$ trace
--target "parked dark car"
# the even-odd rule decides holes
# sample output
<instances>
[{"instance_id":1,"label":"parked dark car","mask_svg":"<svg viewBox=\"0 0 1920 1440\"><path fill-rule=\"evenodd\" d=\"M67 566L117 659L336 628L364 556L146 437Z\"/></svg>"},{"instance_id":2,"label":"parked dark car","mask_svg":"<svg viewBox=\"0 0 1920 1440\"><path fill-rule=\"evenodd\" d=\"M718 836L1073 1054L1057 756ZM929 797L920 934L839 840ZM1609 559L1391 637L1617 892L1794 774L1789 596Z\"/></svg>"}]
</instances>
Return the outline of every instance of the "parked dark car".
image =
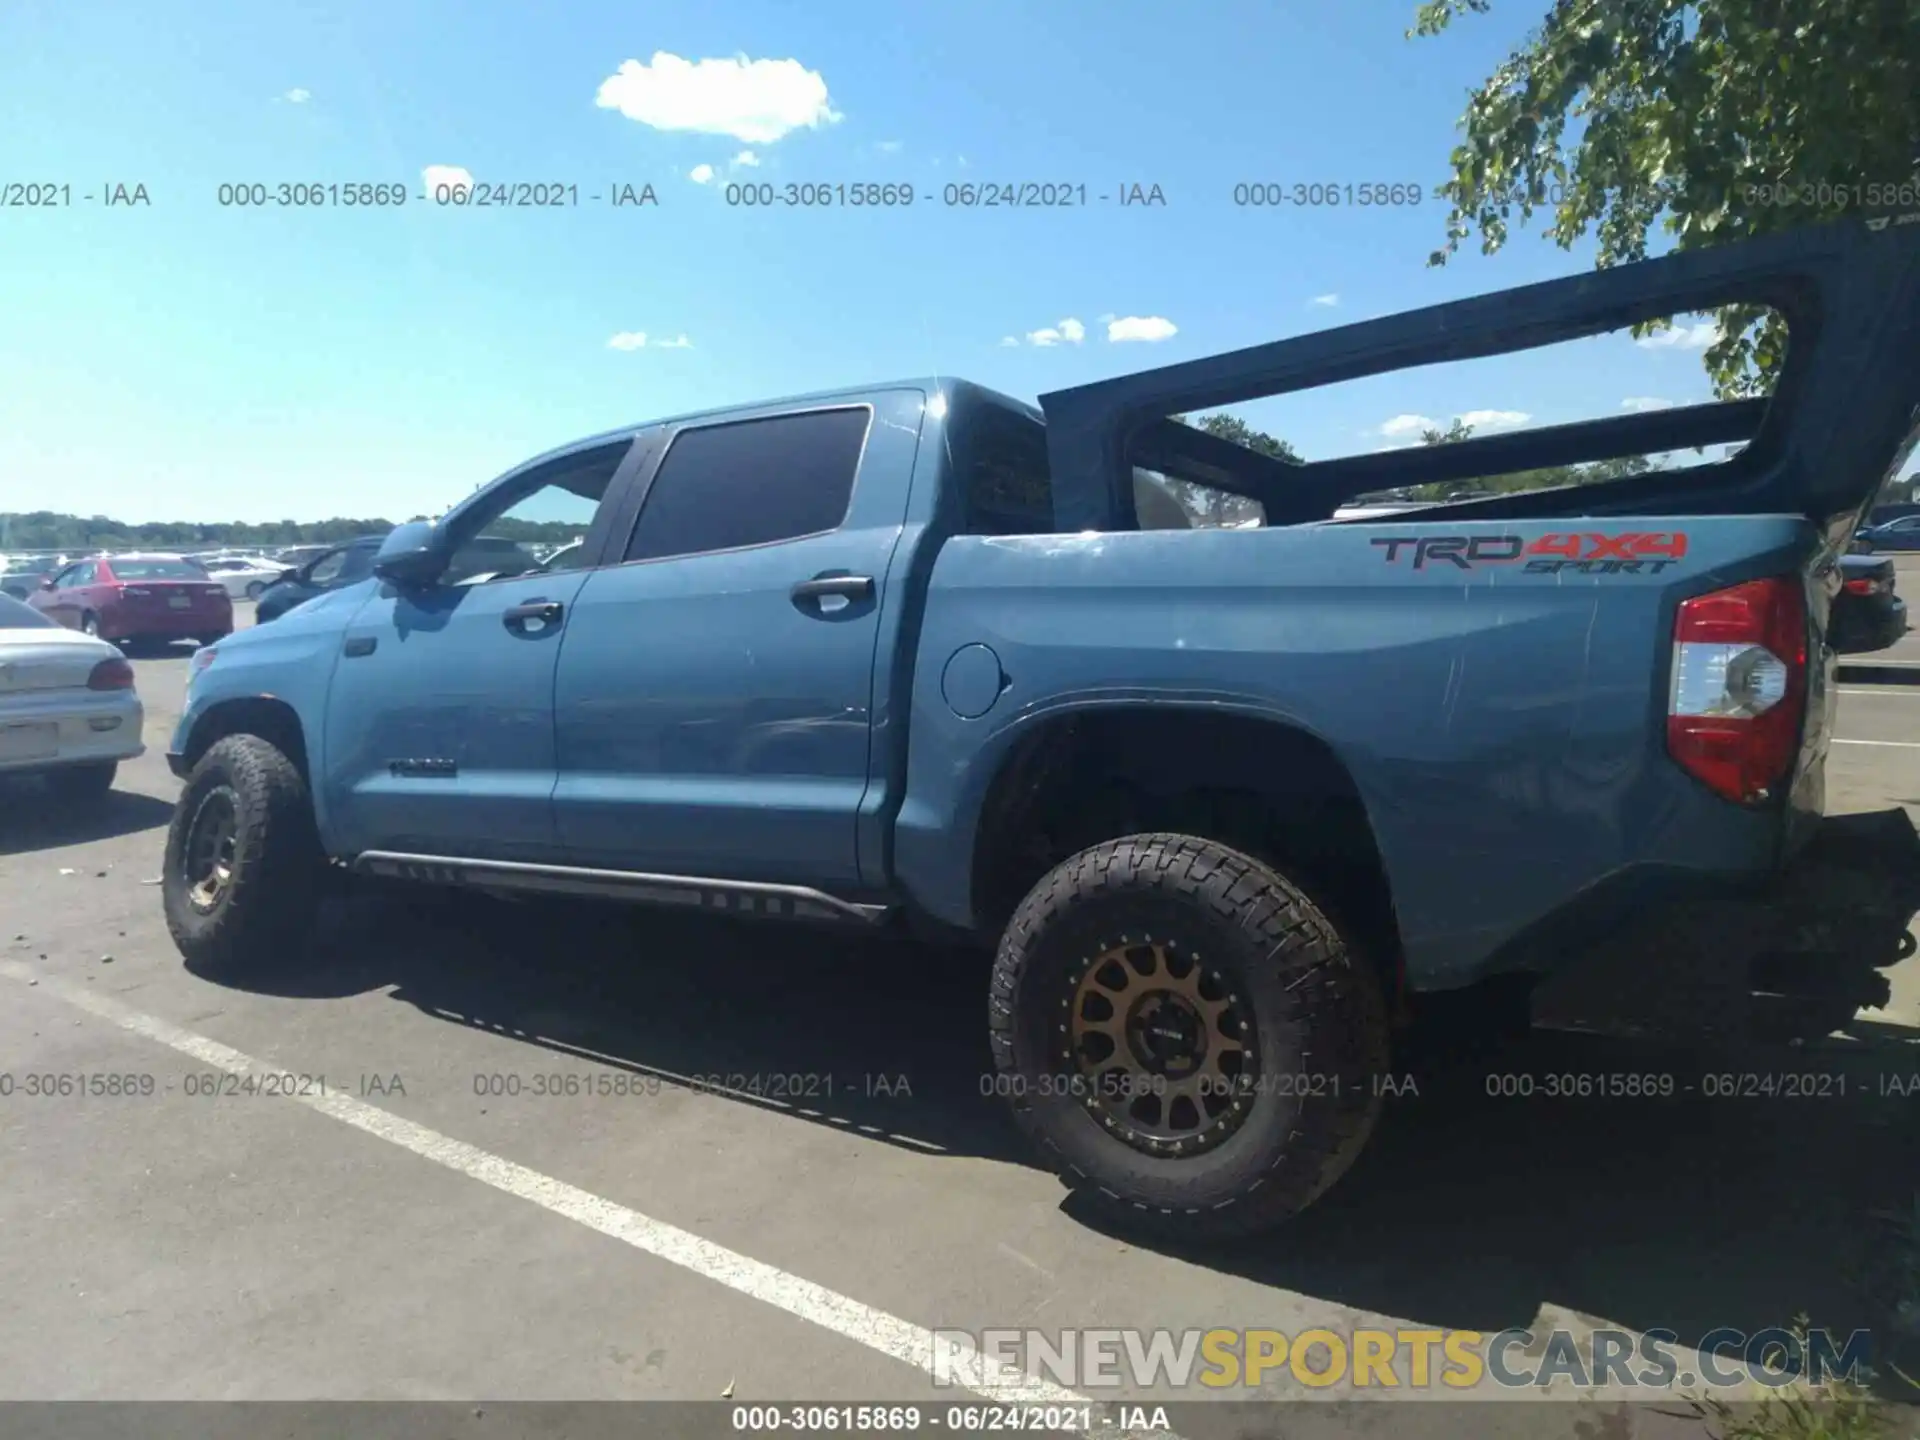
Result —
<instances>
[{"instance_id":1,"label":"parked dark car","mask_svg":"<svg viewBox=\"0 0 1920 1440\"><path fill-rule=\"evenodd\" d=\"M323 550L302 564L290 569L263 591L256 604L255 623L263 625L316 596L365 580L372 574L372 560L384 536L363 536Z\"/></svg>"},{"instance_id":2,"label":"parked dark car","mask_svg":"<svg viewBox=\"0 0 1920 1440\"><path fill-rule=\"evenodd\" d=\"M384 536L363 536L326 550L306 564L288 572L264 591L256 605L255 624L268 623L318 595L359 583L372 575L372 561ZM492 537L476 537L460 547L449 563L444 581L450 584L529 573L541 568L536 554L516 541Z\"/></svg>"},{"instance_id":3,"label":"parked dark car","mask_svg":"<svg viewBox=\"0 0 1920 1440\"><path fill-rule=\"evenodd\" d=\"M143 642L165 643L191 639L205 645L224 637L233 630L233 608L225 588L195 562L171 555L123 555L96 557L71 564L44 579L26 603L62 625L127 645Z\"/></svg>"},{"instance_id":4,"label":"parked dark car","mask_svg":"<svg viewBox=\"0 0 1920 1440\"><path fill-rule=\"evenodd\" d=\"M288 569L296 569L301 568L330 552L335 546L327 544L311 544L284 548L274 553L274 559Z\"/></svg>"},{"instance_id":5,"label":"parked dark car","mask_svg":"<svg viewBox=\"0 0 1920 1440\"><path fill-rule=\"evenodd\" d=\"M42 556L11 560L0 573L0 592L20 600L27 600L45 577L57 570L66 562L63 556Z\"/></svg>"},{"instance_id":6,"label":"parked dark car","mask_svg":"<svg viewBox=\"0 0 1920 1440\"><path fill-rule=\"evenodd\" d=\"M1840 558L1842 588L1832 602L1829 620L1829 643L1837 654L1861 654L1886 649L1904 637L1908 629L1907 607L1896 591L1896 572L1893 560L1874 554L1850 554Z\"/></svg>"},{"instance_id":7,"label":"parked dark car","mask_svg":"<svg viewBox=\"0 0 1920 1440\"><path fill-rule=\"evenodd\" d=\"M1856 552L1869 554L1884 551L1920 551L1920 513L1901 517L1858 531L1853 545Z\"/></svg>"}]
</instances>

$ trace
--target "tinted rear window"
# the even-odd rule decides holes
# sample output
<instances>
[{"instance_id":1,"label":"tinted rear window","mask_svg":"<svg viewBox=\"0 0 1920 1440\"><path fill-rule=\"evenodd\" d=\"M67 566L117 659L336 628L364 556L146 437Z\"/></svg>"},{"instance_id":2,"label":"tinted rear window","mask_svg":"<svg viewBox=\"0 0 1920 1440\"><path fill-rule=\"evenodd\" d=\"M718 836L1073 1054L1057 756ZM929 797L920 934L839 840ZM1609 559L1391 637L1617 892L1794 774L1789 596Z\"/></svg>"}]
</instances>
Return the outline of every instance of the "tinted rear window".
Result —
<instances>
[{"instance_id":1,"label":"tinted rear window","mask_svg":"<svg viewBox=\"0 0 1920 1440\"><path fill-rule=\"evenodd\" d=\"M11 596L0 594L0 629L41 628L59 628L54 621Z\"/></svg>"},{"instance_id":2,"label":"tinted rear window","mask_svg":"<svg viewBox=\"0 0 1920 1440\"><path fill-rule=\"evenodd\" d=\"M966 506L965 527L968 533L992 535L1049 534L1054 527L1054 508L1045 428L1030 418L1006 411L990 410L981 414L971 432L961 483Z\"/></svg>"},{"instance_id":3,"label":"tinted rear window","mask_svg":"<svg viewBox=\"0 0 1920 1440\"><path fill-rule=\"evenodd\" d=\"M116 580L125 581L154 580L206 580L208 574L199 566L183 560L156 559L152 560L111 560L107 562Z\"/></svg>"},{"instance_id":4,"label":"tinted rear window","mask_svg":"<svg viewBox=\"0 0 1920 1440\"><path fill-rule=\"evenodd\" d=\"M832 531L845 519L871 412L860 406L687 429L673 442L653 482L625 555L626 560L656 559L771 543Z\"/></svg>"}]
</instances>

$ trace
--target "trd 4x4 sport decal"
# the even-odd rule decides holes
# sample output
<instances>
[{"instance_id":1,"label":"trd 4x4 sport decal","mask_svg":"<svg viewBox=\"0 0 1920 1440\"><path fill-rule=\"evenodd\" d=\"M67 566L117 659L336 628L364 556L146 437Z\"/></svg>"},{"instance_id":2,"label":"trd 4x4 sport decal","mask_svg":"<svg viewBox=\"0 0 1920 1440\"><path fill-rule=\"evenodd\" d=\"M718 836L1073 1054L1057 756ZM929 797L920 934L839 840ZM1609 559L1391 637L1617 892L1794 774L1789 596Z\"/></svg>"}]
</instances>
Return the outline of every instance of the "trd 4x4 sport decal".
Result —
<instances>
[{"instance_id":1,"label":"trd 4x4 sport decal","mask_svg":"<svg viewBox=\"0 0 1920 1440\"><path fill-rule=\"evenodd\" d=\"M1382 548L1387 563L1409 562L1413 570L1443 563L1463 570L1520 562L1527 573L1656 574L1677 563L1686 555L1687 539L1685 532L1615 533L1549 533L1528 543L1523 537L1486 535L1373 538L1370 544Z\"/></svg>"}]
</instances>

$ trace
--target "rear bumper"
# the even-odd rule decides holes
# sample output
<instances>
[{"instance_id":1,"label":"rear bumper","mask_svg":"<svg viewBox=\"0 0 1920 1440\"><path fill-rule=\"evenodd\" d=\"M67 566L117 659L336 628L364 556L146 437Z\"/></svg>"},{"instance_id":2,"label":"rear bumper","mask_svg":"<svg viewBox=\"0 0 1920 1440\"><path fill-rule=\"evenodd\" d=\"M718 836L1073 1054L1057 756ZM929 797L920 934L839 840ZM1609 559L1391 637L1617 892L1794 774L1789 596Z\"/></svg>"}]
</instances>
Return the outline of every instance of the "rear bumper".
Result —
<instances>
[{"instance_id":1,"label":"rear bumper","mask_svg":"<svg viewBox=\"0 0 1920 1440\"><path fill-rule=\"evenodd\" d=\"M115 608L102 613L98 618L99 634L106 639L179 639L223 636L233 629L233 615L230 603L223 606L186 610L131 611Z\"/></svg>"},{"instance_id":2,"label":"rear bumper","mask_svg":"<svg viewBox=\"0 0 1920 1440\"><path fill-rule=\"evenodd\" d=\"M0 774L35 773L69 765L120 761L135 758L144 752L142 737L144 710L136 694L129 691L87 692L75 698L53 694L10 705L0 720Z\"/></svg>"},{"instance_id":3,"label":"rear bumper","mask_svg":"<svg viewBox=\"0 0 1920 1440\"><path fill-rule=\"evenodd\" d=\"M1815 1034L1833 1027L1822 1018L1886 1000L1885 969L1915 950L1909 928L1920 909L1920 835L1903 809L1823 818L1815 835L1786 866L1750 892L1687 899L1651 909L1544 979L1534 994L1534 1023L1549 1027L1690 1038L1747 1038L1768 1015L1799 1006Z\"/></svg>"}]
</instances>

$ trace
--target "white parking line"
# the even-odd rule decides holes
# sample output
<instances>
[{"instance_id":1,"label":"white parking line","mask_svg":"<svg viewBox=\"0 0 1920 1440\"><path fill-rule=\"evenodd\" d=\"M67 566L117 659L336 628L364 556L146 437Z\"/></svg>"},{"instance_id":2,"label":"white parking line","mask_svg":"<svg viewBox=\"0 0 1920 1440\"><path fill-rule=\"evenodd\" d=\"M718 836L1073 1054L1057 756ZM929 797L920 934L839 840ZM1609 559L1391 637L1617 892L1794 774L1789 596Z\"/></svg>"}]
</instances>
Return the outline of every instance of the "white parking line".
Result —
<instances>
[{"instance_id":1,"label":"white parking line","mask_svg":"<svg viewBox=\"0 0 1920 1440\"><path fill-rule=\"evenodd\" d=\"M1837 745L1850 745L1877 746L1895 748L1920 748L1920 742L1901 742L1834 738L1830 743Z\"/></svg>"},{"instance_id":2,"label":"white parking line","mask_svg":"<svg viewBox=\"0 0 1920 1440\"><path fill-rule=\"evenodd\" d=\"M304 1094L289 1084L284 1097L433 1162L536 1205L936 1377L966 1377L962 1388L996 1402L1108 1410L1106 1403L1023 1373L960 1341L919 1326L659 1220L343 1094ZM126 1031L161 1044L196 1061L238 1076L291 1076L240 1051L13 961L0 960L0 975L41 989ZM1177 1439L1162 1432L1097 1428L1102 1440Z\"/></svg>"},{"instance_id":3,"label":"white parking line","mask_svg":"<svg viewBox=\"0 0 1920 1440\"><path fill-rule=\"evenodd\" d=\"M1888 696L1912 698L1920 698L1920 686L1905 687L1901 686L1874 687L1868 686L1851 686L1843 685L1836 687L1838 693Z\"/></svg>"}]
</instances>

